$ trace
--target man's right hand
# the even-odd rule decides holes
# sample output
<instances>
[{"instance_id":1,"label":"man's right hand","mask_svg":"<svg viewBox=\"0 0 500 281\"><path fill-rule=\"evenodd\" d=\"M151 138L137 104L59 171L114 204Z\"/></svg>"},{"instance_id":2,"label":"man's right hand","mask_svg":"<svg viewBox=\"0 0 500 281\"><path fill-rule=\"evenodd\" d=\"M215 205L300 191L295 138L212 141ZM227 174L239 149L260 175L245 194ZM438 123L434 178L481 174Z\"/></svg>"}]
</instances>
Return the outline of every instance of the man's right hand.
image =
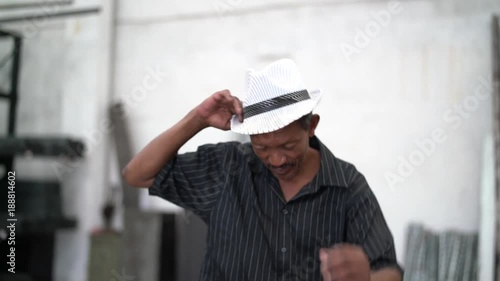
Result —
<instances>
[{"instance_id":1,"label":"man's right hand","mask_svg":"<svg viewBox=\"0 0 500 281\"><path fill-rule=\"evenodd\" d=\"M236 114L240 122L243 122L243 107L241 102L238 98L231 95L229 90L222 90L213 94L196 107L195 110L196 115L200 118L205 125L217 128L223 130L230 130L230 122L233 115Z\"/></svg>"}]
</instances>

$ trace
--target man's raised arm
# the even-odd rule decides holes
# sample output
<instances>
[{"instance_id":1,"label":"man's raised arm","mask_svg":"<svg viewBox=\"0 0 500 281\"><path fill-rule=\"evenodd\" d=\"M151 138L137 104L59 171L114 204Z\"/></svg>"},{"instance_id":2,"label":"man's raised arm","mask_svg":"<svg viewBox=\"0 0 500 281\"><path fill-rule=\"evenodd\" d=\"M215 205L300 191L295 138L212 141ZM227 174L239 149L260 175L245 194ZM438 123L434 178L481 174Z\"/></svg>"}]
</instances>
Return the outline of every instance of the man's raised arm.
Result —
<instances>
[{"instance_id":1,"label":"man's raised arm","mask_svg":"<svg viewBox=\"0 0 500 281\"><path fill-rule=\"evenodd\" d=\"M243 121L243 111L241 102L235 97L232 96L228 90L223 90L215 93L212 95L191 111L182 119L172 127L161 134L154 139L139 152L127 165L122 172L124 179L129 185L137 187L150 187L159 171L170 161L174 158L180 148L190 139L203 129L210 126L224 130L230 130L230 120L234 114L239 116L240 121Z\"/></svg>"}]
</instances>

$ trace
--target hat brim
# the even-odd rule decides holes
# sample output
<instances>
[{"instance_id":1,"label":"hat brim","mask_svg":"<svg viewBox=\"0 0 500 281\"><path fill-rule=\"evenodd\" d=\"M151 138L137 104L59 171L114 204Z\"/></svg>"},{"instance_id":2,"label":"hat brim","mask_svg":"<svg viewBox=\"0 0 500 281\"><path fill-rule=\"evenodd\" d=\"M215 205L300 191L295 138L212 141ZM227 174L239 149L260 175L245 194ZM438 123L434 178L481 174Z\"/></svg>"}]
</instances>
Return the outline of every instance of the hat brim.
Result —
<instances>
[{"instance_id":1,"label":"hat brim","mask_svg":"<svg viewBox=\"0 0 500 281\"><path fill-rule=\"evenodd\" d=\"M247 135L251 135L267 133L275 131L285 127L305 115L309 113L316 107L320 100L322 95L321 90L317 90L309 91L310 99L305 100L264 113L247 118L242 122L240 122L235 114L231 120L231 131L241 134Z\"/></svg>"}]
</instances>

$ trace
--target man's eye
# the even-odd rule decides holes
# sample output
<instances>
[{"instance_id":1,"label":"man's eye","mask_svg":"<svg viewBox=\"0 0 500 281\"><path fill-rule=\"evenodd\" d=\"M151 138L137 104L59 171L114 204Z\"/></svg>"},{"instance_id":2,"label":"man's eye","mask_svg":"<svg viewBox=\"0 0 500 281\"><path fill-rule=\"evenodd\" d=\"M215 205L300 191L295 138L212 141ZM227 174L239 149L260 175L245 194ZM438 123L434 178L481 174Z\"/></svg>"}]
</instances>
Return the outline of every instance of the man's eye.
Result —
<instances>
[{"instance_id":1,"label":"man's eye","mask_svg":"<svg viewBox=\"0 0 500 281\"><path fill-rule=\"evenodd\" d=\"M289 150L293 149L295 145L287 145L283 146L284 149Z\"/></svg>"}]
</instances>

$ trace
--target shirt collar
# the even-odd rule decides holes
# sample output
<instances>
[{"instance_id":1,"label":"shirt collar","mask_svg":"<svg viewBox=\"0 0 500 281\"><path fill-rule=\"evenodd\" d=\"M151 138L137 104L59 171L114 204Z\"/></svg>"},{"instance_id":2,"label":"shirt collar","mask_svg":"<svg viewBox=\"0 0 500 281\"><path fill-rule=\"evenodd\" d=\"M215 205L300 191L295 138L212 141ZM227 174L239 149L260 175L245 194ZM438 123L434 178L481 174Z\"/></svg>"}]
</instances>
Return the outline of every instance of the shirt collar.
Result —
<instances>
[{"instance_id":1,"label":"shirt collar","mask_svg":"<svg viewBox=\"0 0 500 281\"><path fill-rule=\"evenodd\" d=\"M310 140L310 146L320 151L320 167L316 175L311 182L310 187L315 191L319 190L320 186L341 187L348 188L348 183L346 177L345 171L346 165L342 165L342 161L336 158L330 150L314 135Z\"/></svg>"}]
</instances>

